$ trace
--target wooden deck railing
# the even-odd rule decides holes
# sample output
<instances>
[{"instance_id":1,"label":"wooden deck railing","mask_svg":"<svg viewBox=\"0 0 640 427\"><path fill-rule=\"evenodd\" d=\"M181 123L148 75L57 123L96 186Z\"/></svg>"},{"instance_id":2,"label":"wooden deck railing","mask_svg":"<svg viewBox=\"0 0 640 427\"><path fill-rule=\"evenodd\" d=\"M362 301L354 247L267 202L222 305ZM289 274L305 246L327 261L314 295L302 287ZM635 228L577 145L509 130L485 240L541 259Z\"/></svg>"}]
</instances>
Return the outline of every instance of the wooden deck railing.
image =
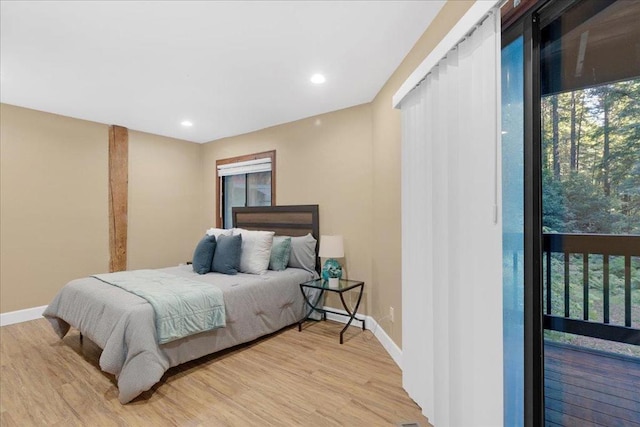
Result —
<instances>
[{"instance_id":1,"label":"wooden deck railing","mask_svg":"<svg viewBox=\"0 0 640 427\"><path fill-rule=\"evenodd\" d=\"M631 344L640 345L640 324L632 324L632 295L631 258L640 256L640 235L609 235L544 233L544 258L546 265L544 283L546 290L544 321L544 328L547 329ZM612 256L624 257L624 325L610 324L610 260ZM601 322L589 318L589 292L590 286L589 255L602 255L602 270L603 274L602 289L603 313ZM583 295L582 320L571 316L570 271L571 255L582 255L582 291ZM563 316L552 314L552 253L562 253L564 265L564 293ZM640 279L635 277L636 282Z\"/></svg>"}]
</instances>

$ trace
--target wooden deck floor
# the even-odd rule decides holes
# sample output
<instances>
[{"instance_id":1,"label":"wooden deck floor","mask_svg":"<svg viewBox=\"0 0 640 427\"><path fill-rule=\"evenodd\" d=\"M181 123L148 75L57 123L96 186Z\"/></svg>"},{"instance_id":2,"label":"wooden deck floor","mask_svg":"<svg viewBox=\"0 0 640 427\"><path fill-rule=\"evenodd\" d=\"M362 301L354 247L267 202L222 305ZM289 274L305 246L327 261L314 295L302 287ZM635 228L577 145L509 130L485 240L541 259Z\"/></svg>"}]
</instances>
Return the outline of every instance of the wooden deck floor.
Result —
<instances>
[{"instance_id":1,"label":"wooden deck floor","mask_svg":"<svg viewBox=\"0 0 640 427\"><path fill-rule=\"evenodd\" d=\"M545 417L547 426L640 426L640 359L558 344L545 341Z\"/></svg>"}]
</instances>

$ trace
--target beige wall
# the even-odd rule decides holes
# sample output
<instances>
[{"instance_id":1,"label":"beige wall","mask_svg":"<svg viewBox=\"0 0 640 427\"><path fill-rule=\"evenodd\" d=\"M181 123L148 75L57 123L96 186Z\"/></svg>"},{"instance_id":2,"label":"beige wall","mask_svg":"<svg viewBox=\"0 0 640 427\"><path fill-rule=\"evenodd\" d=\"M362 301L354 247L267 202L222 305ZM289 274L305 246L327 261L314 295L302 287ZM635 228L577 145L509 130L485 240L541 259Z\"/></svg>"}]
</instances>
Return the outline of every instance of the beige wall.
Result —
<instances>
[{"instance_id":1,"label":"beige wall","mask_svg":"<svg viewBox=\"0 0 640 427\"><path fill-rule=\"evenodd\" d=\"M104 125L2 104L0 108L0 312L6 312L48 304L60 287L71 279L93 273L107 271L109 258L107 181L108 175L108 127Z\"/></svg>"},{"instance_id":2,"label":"beige wall","mask_svg":"<svg viewBox=\"0 0 640 427\"><path fill-rule=\"evenodd\" d=\"M202 211L203 174L201 154L204 148L200 144L129 130L128 257L128 269L158 268L174 265L191 260L195 246L204 234Z\"/></svg>"},{"instance_id":3,"label":"beige wall","mask_svg":"<svg viewBox=\"0 0 640 427\"><path fill-rule=\"evenodd\" d=\"M209 227L214 225L217 206L215 195L215 174L216 160L276 149L276 193L278 205L307 204L319 204L320 234L340 234L344 235L345 257L343 261L348 277L371 283L371 271L372 255L371 246L373 229L371 211L372 207L371 106L367 104L270 128L244 135L219 140L204 145L205 213ZM367 291L363 303L364 311L368 310L371 292Z\"/></svg>"},{"instance_id":4,"label":"beige wall","mask_svg":"<svg viewBox=\"0 0 640 427\"><path fill-rule=\"evenodd\" d=\"M3 104L0 113L0 309L2 313L48 304L59 289L70 280L91 274L108 271L109 252L108 209L108 126ZM129 131L129 146L128 267L132 269L170 266L189 260L203 231L202 200L202 145L138 132Z\"/></svg>"}]
</instances>

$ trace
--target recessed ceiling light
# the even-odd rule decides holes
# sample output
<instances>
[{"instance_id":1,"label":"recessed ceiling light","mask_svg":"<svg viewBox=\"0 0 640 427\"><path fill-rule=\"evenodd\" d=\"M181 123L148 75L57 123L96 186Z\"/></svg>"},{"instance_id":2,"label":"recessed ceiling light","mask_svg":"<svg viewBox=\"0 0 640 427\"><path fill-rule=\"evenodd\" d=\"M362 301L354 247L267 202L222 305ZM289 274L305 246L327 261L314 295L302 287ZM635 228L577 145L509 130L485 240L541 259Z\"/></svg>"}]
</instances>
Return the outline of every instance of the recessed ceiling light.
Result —
<instances>
[{"instance_id":1,"label":"recessed ceiling light","mask_svg":"<svg viewBox=\"0 0 640 427\"><path fill-rule=\"evenodd\" d=\"M193 123L191 121L185 120L181 122L181 125L185 127L189 127L193 126Z\"/></svg>"},{"instance_id":2,"label":"recessed ceiling light","mask_svg":"<svg viewBox=\"0 0 640 427\"><path fill-rule=\"evenodd\" d=\"M311 76L310 81L315 84L321 84L325 82L326 80L325 76L321 74L318 73Z\"/></svg>"}]
</instances>

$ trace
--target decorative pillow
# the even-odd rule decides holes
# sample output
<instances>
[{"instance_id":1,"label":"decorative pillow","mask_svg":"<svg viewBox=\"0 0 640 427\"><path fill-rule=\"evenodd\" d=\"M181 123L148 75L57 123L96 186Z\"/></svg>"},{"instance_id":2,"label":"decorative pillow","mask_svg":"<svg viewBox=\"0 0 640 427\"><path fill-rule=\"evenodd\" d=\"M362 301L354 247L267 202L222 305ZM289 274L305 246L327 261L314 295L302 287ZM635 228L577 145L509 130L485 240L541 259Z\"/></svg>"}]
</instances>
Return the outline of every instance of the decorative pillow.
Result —
<instances>
[{"instance_id":1,"label":"decorative pillow","mask_svg":"<svg viewBox=\"0 0 640 427\"><path fill-rule=\"evenodd\" d=\"M274 236L273 241L269 264L269 269L271 270L280 271L286 269L287 265L288 265L291 251L291 237L281 236Z\"/></svg>"},{"instance_id":2,"label":"decorative pillow","mask_svg":"<svg viewBox=\"0 0 640 427\"><path fill-rule=\"evenodd\" d=\"M239 269L242 244L242 235L228 236L223 234L218 238L213 258L211 270L217 272L230 275L236 275Z\"/></svg>"},{"instance_id":3,"label":"decorative pillow","mask_svg":"<svg viewBox=\"0 0 640 427\"><path fill-rule=\"evenodd\" d=\"M206 231L206 234L211 236L212 235L216 237L217 238L221 235L231 236L232 235L232 231L233 230L229 229L211 228Z\"/></svg>"},{"instance_id":4,"label":"decorative pillow","mask_svg":"<svg viewBox=\"0 0 640 427\"><path fill-rule=\"evenodd\" d=\"M268 270L273 237L275 233L271 231L252 231L235 228L233 234L242 236L242 247L240 263L240 271L244 273L255 274L264 274Z\"/></svg>"},{"instance_id":5,"label":"decorative pillow","mask_svg":"<svg viewBox=\"0 0 640 427\"><path fill-rule=\"evenodd\" d=\"M193 270L199 274L205 274L211 271L212 262L216 245L216 237L212 235L205 235L196 246L193 256L192 261Z\"/></svg>"},{"instance_id":6,"label":"decorative pillow","mask_svg":"<svg viewBox=\"0 0 640 427\"><path fill-rule=\"evenodd\" d=\"M289 267L300 268L314 273L316 264L316 240L310 233L304 236L291 238L291 252L288 265Z\"/></svg>"}]
</instances>

